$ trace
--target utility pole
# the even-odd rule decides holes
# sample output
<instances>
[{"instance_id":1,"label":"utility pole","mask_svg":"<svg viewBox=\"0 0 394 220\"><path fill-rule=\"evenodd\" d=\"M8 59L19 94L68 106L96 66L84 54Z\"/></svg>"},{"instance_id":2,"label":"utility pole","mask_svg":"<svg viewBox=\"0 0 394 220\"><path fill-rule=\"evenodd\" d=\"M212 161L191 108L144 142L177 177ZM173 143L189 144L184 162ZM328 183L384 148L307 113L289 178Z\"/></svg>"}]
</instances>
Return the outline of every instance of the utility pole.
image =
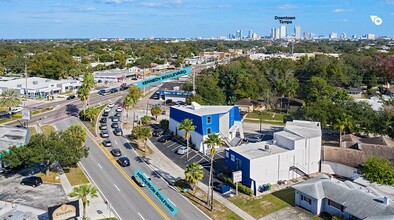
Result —
<instances>
[{"instance_id":1,"label":"utility pole","mask_svg":"<svg viewBox=\"0 0 394 220\"><path fill-rule=\"evenodd\" d=\"M192 75L193 79L192 77L193 82L192 80L193 88L193 89L192 93L194 97L196 93L195 77L195 70L193 70L193 77Z\"/></svg>"}]
</instances>

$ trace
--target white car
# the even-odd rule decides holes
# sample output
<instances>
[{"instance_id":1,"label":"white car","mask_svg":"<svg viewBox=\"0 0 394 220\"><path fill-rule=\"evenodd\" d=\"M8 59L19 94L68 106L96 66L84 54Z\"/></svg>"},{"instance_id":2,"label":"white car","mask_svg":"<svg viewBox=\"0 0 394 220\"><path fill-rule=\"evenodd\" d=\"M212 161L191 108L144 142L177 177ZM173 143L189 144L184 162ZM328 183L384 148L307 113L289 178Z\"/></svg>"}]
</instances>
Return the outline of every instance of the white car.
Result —
<instances>
[{"instance_id":1,"label":"white car","mask_svg":"<svg viewBox=\"0 0 394 220\"><path fill-rule=\"evenodd\" d=\"M15 107L17 108L12 108L10 112L10 114L13 114L21 112L23 109L22 107Z\"/></svg>"},{"instance_id":2,"label":"white car","mask_svg":"<svg viewBox=\"0 0 394 220\"><path fill-rule=\"evenodd\" d=\"M118 107L116 110L116 112L122 112L123 110L123 108L122 107Z\"/></svg>"},{"instance_id":3,"label":"white car","mask_svg":"<svg viewBox=\"0 0 394 220\"><path fill-rule=\"evenodd\" d=\"M178 154L183 155L187 153L187 151L188 151L186 146L182 146L178 148L177 153Z\"/></svg>"},{"instance_id":4,"label":"white car","mask_svg":"<svg viewBox=\"0 0 394 220\"><path fill-rule=\"evenodd\" d=\"M111 103L110 104L109 103L107 107L110 108L114 107L114 105L115 104Z\"/></svg>"},{"instance_id":5,"label":"white car","mask_svg":"<svg viewBox=\"0 0 394 220\"><path fill-rule=\"evenodd\" d=\"M110 108L106 108L105 107L104 112L110 112L112 110Z\"/></svg>"}]
</instances>

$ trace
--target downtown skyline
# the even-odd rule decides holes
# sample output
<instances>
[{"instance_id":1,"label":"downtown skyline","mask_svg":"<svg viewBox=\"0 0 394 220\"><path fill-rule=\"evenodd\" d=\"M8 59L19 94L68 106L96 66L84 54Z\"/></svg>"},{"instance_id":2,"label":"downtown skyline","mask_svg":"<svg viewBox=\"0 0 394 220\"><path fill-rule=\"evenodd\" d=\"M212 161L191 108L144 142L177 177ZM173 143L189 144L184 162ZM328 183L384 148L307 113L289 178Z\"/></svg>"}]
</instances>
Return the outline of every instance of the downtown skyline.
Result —
<instances>
[{"instance_id":1,"label":"downtown skyline","mask_svg":"<svg viewBox=\"0 0 394 220\"><path fill-rule=\"evenodd\" d=\"M282 25L273 17L278 16L293 16L297 18L287 27L302 26L302 32L311 32L317 35L327 35L332 32L354 34L360 36L369 33L373 33L379 36L394 37L394 29L390 28L394 22L394 0L364 1L354 1L328 2L320 0L288 1L280 1L274 0L267 2L252 0L243 1L235 0L221 0L213 2L206 0L197 1L179 0L162 0L144 1L122 0L89 0L85 1L77 0L64 1L34 0L1 0L0 5L0 12L3 18L0 22L0 39L64 38L148 38L152 36L157 37L180 38L194 38L201 37L205 38L223 36L238 29L247 30L252 30L261 36L269 36L271 28ZM379 16L384 21L379 27L370 20L371 15Z\"/></svg>"}]
</instances>

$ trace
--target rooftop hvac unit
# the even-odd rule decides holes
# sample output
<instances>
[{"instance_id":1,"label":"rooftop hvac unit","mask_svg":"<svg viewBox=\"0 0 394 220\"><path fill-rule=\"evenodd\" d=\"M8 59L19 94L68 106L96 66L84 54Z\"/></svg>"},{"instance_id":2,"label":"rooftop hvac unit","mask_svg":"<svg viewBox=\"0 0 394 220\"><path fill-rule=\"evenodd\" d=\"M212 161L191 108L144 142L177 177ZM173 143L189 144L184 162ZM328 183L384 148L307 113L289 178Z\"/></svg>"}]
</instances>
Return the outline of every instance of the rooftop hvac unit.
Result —
<instances>
[{"instance_id":1,"label":"rooftop hvac unit","mask_svg":"<svg viewBox=\"0 0 394 220\"><path fill-rule=\"evenodd\" d=\"M271 147L267 144L268 145L265 145L264 149L267 150L271 149L269 148Z\"/></svg>"},{"instance_id":2,"label":"rooftop hvac unit","mask_svg":"<svg viewBox=\"0 0 394 220\"><path fill-rule=\"evenodd\" d=\"M33 85L37 85L38 83L38 81L33 81Z\"/></svg>"},{"instance_id":3,"label":"rooftop hvac unit","mask_svg":"<svg viewBox=\"0 0 394 220\"><path fill-rule=\"evenodd\" d=\"M50 79L46 79L45 82L50 82L51 80Z\"/></svg>"},{"instance_id":4,"label":"rooftop hvac unit","mask_svg":"<svg viewBox=\"0 0 394 220\"><path fill-rule=\"evenodd\" d=\"M17 84L17 87L22 87L22 84Z\"/></svg>"}]
</instances>

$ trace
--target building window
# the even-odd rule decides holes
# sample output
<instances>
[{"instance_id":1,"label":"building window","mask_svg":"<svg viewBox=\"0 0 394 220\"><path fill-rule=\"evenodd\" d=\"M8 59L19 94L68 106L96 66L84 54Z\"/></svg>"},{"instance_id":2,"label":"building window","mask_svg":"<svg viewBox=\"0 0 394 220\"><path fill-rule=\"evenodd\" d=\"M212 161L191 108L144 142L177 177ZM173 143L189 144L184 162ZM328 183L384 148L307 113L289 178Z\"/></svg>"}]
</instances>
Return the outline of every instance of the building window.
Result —
<instances>
[{"instance_id":1,"label":"building window","mask_svg":"<svg viewBox=\"0 0 394 220\"><path fill-rule=\"evenodd\" d=\"M235 161L235 157L232 153L231 156L231 161Z\"/></svg>"},{"instance_id":2,"label":"building window","mask_svg":"<svg viewBox=\"0 0 394 220\"><path fill-rule=\"evenodd\" d=\"M328 200L328 205L342 211L343 213L344 207L344 206L338 203L336 203L336 202L329 199Z\"/></svg>"},{"instance_id":3,"label":"building window","mask_svg":"<svg viewBox=\"0 0 394 220\"><path fill-rule=\"evenodd\" d=\"M211 134L211 128L207 128L207 134Z\"/></svg>"},{"instance_id":4,"label":"building window","mask_svg":"<svg viewBox=\"0 0 394 220\"><path fill-rule=\"evenodd\" d=\"M206 120L207 122L207 124L211 124L211 116L207 116Z\"/></svg>"},{"instance_id":5,"label":"building window","mask_svg":"<svg viewBox=\"0 0 394 220\"><path fill-rule=\"evenodd\" d=\"M225 155L227 159L229 156L229 152L227 151L225 151Z\"/></svg>"},{"instance_id":6,"label":"building window","mask_svg":"<svg viewBox=\"0 0 394 220\"><path fill-rule=\"evenodd\" d=\"M302 195L301 196L301 200L307 202L310 206L311 204L311 199L309 197Z\"/></svg>"}]
</instances>

